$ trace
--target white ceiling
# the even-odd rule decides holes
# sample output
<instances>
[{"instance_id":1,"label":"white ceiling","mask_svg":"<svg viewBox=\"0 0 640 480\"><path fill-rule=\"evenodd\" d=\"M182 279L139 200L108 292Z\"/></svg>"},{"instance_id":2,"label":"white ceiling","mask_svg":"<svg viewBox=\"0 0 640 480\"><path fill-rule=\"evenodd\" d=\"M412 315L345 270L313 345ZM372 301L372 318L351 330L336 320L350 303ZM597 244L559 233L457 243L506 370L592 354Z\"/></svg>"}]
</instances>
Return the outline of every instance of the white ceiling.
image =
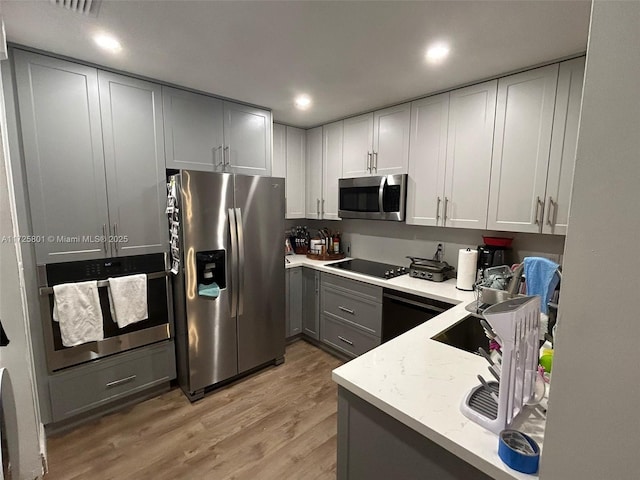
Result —
<instances>
[{"instance_id":1,"label":"white ceiling","mask_svg":"<svg viewBox=\"0 0 640 480\"><path fill-rule=\"evenodd\" d=\"M84 16L51 5L49 1L1 0L0 5L9 41L161 80L271 108L276 121L303 127L308 127L434 92L586 51L590 7L590 1L451 1L437 2L363 1L357 2L335 1L254 1L103 1L97 17ZM423 60L427 45L438 39L451 43L451 56L440 66L429 65ZM97 31L105 31L119 37L124 49L117 55L101 52L90 39ZM306 92L313 98L314 106L306 111L295 110L293 96Z\"/></svg>"}]
</instances>

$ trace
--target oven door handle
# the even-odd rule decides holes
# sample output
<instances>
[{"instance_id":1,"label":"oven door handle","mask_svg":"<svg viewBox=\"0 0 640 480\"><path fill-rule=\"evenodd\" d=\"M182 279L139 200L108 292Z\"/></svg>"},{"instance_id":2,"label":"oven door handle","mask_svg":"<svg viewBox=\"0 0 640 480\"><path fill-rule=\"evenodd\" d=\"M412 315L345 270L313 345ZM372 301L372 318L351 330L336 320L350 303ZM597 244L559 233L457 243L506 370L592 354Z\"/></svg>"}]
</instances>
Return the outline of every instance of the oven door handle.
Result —
<instances>
[{"instance_id":1,"label":"oven door handle","mask_svg":"<svg viewBox=\"0 0 640 480\"><path fill-rule=\"evenodd\" d=\"M384 292L383 297L402 303L407 304L428 310L438 313L442 313L446 311L445 309L429 304L420 302L386 293Z\"/></svg>"},{"instance_id":2,"label":"oven door handle","mask_svg":"<svg viewBox=\"0 0 640 480\"><path fill-rule=\"evenodd\" d=\"M147 274L147 280L152 280L160 278L168 277L170 272L164 271L160 272L156 272ZM53 287L39 287L39 295L42 296L49 295L54 292ZM108 280L98 280L97 283L97 287L107 287L109 284Z\"/></svg>"}]
</instances>

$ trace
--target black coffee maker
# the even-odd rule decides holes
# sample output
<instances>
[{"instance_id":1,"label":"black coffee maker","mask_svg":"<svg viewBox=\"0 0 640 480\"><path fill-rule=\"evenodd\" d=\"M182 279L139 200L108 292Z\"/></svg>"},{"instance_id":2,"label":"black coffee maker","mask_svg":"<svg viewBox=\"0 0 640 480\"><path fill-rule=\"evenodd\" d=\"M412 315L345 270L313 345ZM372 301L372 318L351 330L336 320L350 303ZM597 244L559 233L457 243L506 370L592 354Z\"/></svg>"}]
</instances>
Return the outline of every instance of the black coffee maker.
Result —
<instances>
[{"instance_id":1,"label":"black coffee maker","mask_svg":"<svg viewBox=\"0 0 640 480\"><path fill-rule=\"evenodd\" d=\"M512 247L482 245L478 247L478 270L482 272L487 268L504 265L512 266L513 260Z\"/></svg>"}]
</instances>

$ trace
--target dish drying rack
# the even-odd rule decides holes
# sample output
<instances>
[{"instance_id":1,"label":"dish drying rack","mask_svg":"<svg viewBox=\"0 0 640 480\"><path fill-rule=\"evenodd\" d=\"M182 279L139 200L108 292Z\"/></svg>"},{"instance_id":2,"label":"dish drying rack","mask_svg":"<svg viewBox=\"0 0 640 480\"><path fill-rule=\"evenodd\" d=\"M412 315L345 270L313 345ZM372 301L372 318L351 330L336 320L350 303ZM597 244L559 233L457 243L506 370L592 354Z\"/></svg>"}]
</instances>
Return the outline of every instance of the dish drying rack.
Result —
<instances>
[{"instance_id":1,"label":"dish drying rack","mask_svg":"<svg viewBox=\"0 0 640 480\"><path fill-rule=\"evenodd\" d=\"M497 335L496 339L501 346L502 361L499 370L499 382L486 382L479 376L481 384L471 389L462 401L461 412L468 418L496 434L509 427L525 405L532 400L535 394L535 384L537 375L540 319L540 298L536 296L515 298L489 307L484 312L484 317Z\"/></svg>"}]
</instances>

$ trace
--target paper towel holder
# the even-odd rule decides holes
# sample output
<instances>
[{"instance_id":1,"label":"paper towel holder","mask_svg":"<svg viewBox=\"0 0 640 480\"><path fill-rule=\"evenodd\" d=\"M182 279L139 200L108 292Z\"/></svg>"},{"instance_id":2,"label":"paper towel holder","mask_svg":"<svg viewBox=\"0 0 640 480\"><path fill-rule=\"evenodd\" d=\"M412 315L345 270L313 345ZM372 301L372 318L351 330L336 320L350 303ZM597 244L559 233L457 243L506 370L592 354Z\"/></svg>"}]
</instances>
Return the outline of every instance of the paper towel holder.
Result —
<instances>
[{"instance_id":1,"label":"paper towel holder","mask_svg":"<svg viewBox=\"0 0 640 480\"><path fill-rule=\"evenodd\" d=\"M477 258L478 252L469 248L459 250L456 286L457 289L463 291L473 291L474 289L477 273L476 267L477 265Z\"/></svg>"}]
</instances>

